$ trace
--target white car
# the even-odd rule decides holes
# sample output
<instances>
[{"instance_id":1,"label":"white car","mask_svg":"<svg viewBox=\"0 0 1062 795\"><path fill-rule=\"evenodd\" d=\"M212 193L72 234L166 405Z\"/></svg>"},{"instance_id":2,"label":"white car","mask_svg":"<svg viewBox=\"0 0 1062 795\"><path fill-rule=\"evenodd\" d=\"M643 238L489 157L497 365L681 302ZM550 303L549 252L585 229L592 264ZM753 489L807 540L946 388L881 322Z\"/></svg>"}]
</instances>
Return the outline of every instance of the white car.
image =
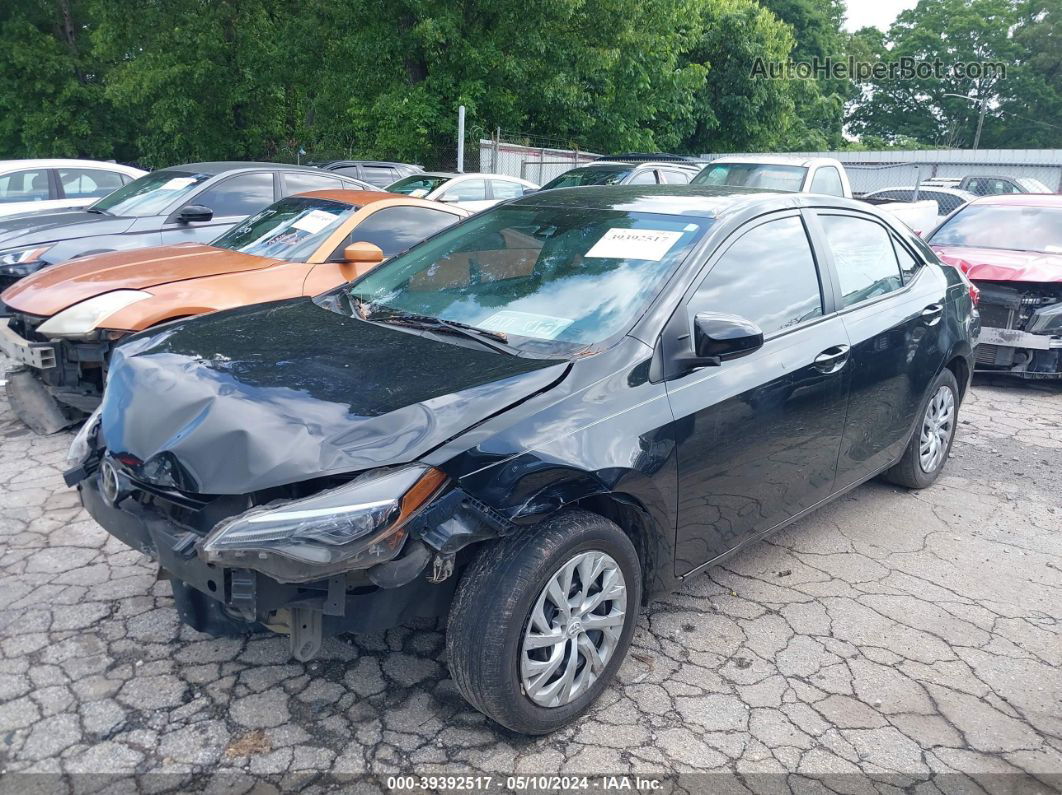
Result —
<instances>
[{"instance_id":1,"label":"white car","mask_svg":"<svg viewBox=\"0 0 1062 795\"><path fill-rule=\"evenodd\" d=\"M28 159L0 161L0 217L26 212L87 206L146 173L140 169L115 163L73 159Z\"/></svg>"},{"instance_id":2,"label":"white car","mask_svg":"<svg viewBox=\"0 0 1062 795\"><path fill-rule=\"evenodd\" d=\"M402 178L387 187L386 191L432 200L451 203L473 212L477 212L492 206L498 202L523 196L527 192L537 190L539 185L523 179L504 175L479 173L425 172Z\"/></svg>"}]
</instances>

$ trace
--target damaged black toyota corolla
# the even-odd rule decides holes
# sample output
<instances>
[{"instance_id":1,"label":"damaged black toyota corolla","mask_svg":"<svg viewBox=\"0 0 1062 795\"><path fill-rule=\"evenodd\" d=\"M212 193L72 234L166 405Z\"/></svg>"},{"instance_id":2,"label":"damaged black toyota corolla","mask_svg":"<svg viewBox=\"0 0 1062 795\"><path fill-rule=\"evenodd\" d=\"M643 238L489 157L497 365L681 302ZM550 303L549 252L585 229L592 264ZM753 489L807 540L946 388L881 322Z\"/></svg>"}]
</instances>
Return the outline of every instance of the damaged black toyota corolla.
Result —
<instances>
[{"instance_id":1,"label":"damaged black toyota corolla","mask_svg":"<svg viewBox=\"0 0 1062 795\"><path fill-rule=\"evenodd\" d=\"M526 733L550 732L586 710L620 667L644 600L879 473L912 488L930 485L946 462L969 377L976 322L967 285L913 234L867 205L842 199L725 189L656 186L568 189L537 194L482 213L323 296L224 312L142 333L116 349L103 405L75 440L69 474L89 511L111 534L155 557L171 580L182 620L211 634L265 628L290 635L294 657L308 659L330 633L378 630L418 616L448 616L448 662L457 685L473 705L506 726Z\"/></svg>"}]
</instances>

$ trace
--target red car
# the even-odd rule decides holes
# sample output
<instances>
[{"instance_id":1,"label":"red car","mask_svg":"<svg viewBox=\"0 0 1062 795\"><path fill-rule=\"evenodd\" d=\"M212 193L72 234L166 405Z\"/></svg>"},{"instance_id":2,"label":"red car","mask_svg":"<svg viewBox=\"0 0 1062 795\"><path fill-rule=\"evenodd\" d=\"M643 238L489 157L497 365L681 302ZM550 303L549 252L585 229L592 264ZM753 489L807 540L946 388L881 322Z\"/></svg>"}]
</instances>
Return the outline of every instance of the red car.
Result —
<instances>
[{"instance_id":1,"label":"red car","mask_svg":"<svg viewBox=\"0 0 1062 795\"><path fill-rule=\"evenodd\" d=\"M960 269L980 291L979 308L982 326L976 353L976 370L1012 374L1031 379L1062 379L1062 194L1016 194L988 196L971 202L955 212L927 238L941 260Z\"/></svg>"}]
</instances>

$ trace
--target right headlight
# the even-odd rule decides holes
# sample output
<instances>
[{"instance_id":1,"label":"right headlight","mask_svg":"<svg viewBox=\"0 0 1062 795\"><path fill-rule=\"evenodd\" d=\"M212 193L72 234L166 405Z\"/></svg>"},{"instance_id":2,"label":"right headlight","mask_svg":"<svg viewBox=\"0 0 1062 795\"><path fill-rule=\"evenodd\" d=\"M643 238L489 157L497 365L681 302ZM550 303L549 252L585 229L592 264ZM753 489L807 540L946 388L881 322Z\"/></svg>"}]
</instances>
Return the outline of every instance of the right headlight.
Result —
<instances>
[{"instance_id":1,"label":"right headlight","mask_svg":"<svg viewBox=\"0 0 1062 795\"><path fill-rule=\"evenodd\" d=\"M133 303L153 297L151 293L138 290L115 290L83 301L58 313L38 326L37 333L49 338L73 338L86 337L97 329L101 321Z\"/></svg>"},{"instance_id":2,"label":"right headlight","mask_svg":"<svg viewBox=\"0 0 1062 795\"><path fill-rule=\"evenodd\" d=\"M1033 315L1028 327L1029 332L1035 334L1055 335L1062 334L1062 300L1060 302L1038 309Z\"/></svg>"},{"instance_id":3,"label":"right headlight","mask_svg":"<svg viewBox=\"0 0 1062 795\"><path fill-rule=\"evenodd\" d=\"M339 487L271 508L257 509L221 522L201 544L199 554L207 562L258 570L283 582L302 582L323 578L342 571L369 567L393 558L401 548L406 535L406 525L444 486L448 477L439 470L421 464L393 469L370 471Z\"/></svg>"}]
</instances>

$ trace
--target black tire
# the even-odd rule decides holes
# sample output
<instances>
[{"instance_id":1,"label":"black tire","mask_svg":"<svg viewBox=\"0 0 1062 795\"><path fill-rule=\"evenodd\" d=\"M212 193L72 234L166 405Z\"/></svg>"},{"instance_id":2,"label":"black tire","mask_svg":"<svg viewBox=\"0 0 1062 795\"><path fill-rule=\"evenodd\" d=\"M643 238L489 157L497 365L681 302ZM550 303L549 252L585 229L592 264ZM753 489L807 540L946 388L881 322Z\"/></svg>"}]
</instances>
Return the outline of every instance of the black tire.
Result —
<instances>
[{"instance_id":1,"label":"black tire","mask_svg":"<svg viewBox=\"0 0 1062 795\"><path fill-rule=\"evenodd\" d=\"M913 489L924 489L933 484L942 471L949 457L958 422L959 398L959 388L953 373L945 368L937 377L928 391L927 395L919 409L918 422L903 455L895 465L884 473L884 478L890 482ZM951 392L954 408L949 434L940 461L928 472L923 468L920 458L920 439L930 403L941 388L948 388Z\"/></svg>"},{"instance_id":2,"label":"black tire","mask_svg":"<svg viewBox=\"0 0 1062 795\"><path fill-rule=\"evenodd\" d=\"M447 632L448 665L457 687L471 705L508 729L528 735L546 734L566 725L584 713L608 686L626 655L641 606L642 575L639 559L631 541L616 524L598 515L581 510L568 510L487 546L464 573L451 608ZM520 675L520 652L533 605L549 580L566 562L586 551L606 552L618 565L628 593L625 615L618 642L597 680L583 693L563 706L545 707L535 703L524 693Z\"/></svg>"}]
</instances>

